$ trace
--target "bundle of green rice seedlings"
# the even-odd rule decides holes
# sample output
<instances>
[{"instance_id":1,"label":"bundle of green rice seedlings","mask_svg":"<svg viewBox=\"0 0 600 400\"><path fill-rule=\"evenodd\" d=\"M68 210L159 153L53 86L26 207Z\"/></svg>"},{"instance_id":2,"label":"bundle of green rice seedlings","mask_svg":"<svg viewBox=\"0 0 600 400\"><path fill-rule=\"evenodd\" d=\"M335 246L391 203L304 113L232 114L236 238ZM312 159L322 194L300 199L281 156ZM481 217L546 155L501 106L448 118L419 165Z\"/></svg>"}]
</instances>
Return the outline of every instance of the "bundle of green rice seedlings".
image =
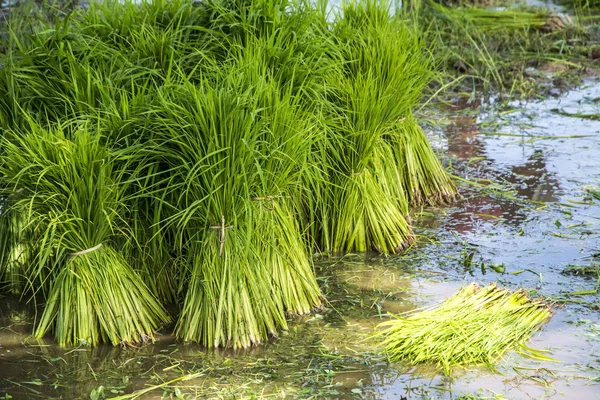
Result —
<instances>
[{"instance_id":1,"label":"bundle of green rice seedlings","mask_svg":"<svg viewBox=\"0 0 600 400\"><path fill-rule=\"evenodd\" d=\"M301 233L298 218L298 213L295 209L294 202L283 197L275 198L268 196L254 199L261 203L256 228L261 234L255 235L259 256L270 266L269 270L274 286L273 296L280 297L286 315L299 315L309 313L321 304L320 291L316 279L311 259Z\"/></svg>"},{"instance_id":2,"label":"bundle of green rice seedlings","mask_svg":"<svg viewBox=\"0 0 600 400\"><path fill-rule=\"evenodd\" d=\"M496 10L470 6L455 8L432 3L435 10L448 18L465 23L488 32L495 31L524 30L533 29L545 29L552 15L542 10L538 9L534 12L528 11L521 11L508 9L504 10Z\"/></svg>"},{"instance_id":3,"label":"bundle of green rice seedlings","mask_svg":"<svg viewBox=\"0 0 600 400\"><path fill-rule=\"evenodd\" d=\"M390 16L390 3L373 1L343 3L341 12L333 23L334 46L330 49L330 57L338 63L337 71L328 75L327 87L330 92L324 101L325 121L333 138L324 140L325 153L334 154L327 166L328 194L320 196L335 204L323 210L329 214L321 217L318 223L328 223L321 231L328 236L318 239L320 246L333 251L372 250L388 253L400 252L414 240L406 218L408 214L409 192L403 179L410 169L426 168L428 173L422 177L443 181L447 176L445 170L437 168L439 162L431 168L429 159L419 167L405 164L420 162L410 157L401 163L397 162L399 156L396 144L388 139L390 129L412 112L412 107L419 101L423 88L429 83L433 70L424 45L415 31L406 24ZM426 188L435 186L424 181Z\"/></svg>"},{"instance_id":4,"label":"bundle of green rice seedlings","mask_svg":"<svg viewBox=\"0 0 600 400\"><path fill-rule=\"evenodd\" d=\"M320 303L320 295L308 253L295 217L301 180L306 173L308 154L313 142L311 126L290 92L283 93L277 81L259 75L254 64L239 65L233 62L199 86L188 82L166 91L156 112L156 131L162 131L164 142L160 146L165 152L169 168L178 176L170 188L171 203L176 211L167 223L176 231L189 262L185 278L184 299L175 334L183 340L199 342L207 346L247 347L261 342L287 328L286 314L306 313Z\"/></svg>"},{"instance_id":5,"label":"bundle of green rice seedlings","mask_svg":"<svg viewBox=\"0 0 600 400\"><path fill-rule=\"evenodd\" d=\"M431 364L441 369L448 376L455 366L485 365L492 369L507 351L514 349L529 356L548 359L539 351L527 347L525 343L537 330L549 320L552 314L549 304L537 299L533 300L522 289L514 292L499 287L494 284L482 287L472 284L464 287L437 307L412 312L381 324L382 330L378 335L383 337L382 345L391 360L408 362L412 364Z\"/></svg>"},{"instance_id":6,"label":"bundle of green rice seedlings","mask_svg":"<svg viewBox=\"0 0 600 400\"><path fill-rule=\"evenodd\" d=\"M404 215L394 199L386 191L372 169L367 168L355 173L348 177L344 177L340 187L332 187L333 197L339 205L331 216L332 246L333 251L363 251L374 250L387 254L400 252L413 241L412 232ZM394 159L388 159L389 163Z\"/></svg>"},{"instance_id":7,"label":"bundle of green rice seedlings","mask_svg":"<svg viewBox=\"0 0 600 400\"><path fill-rule=\"evenodd\" d=\"M45 129L31 120L28 132L18 131L3 137L3 158L0 167L3 186L20 195L11 206L13 211L22 214L26 224L37 232L34 238L37 252L27 276L33 293L44 293L46 302L43 314L36 323L35 335L40 338L52 329L61 346L84 343L95 344L102 341L114 344L140 343L152 338L155 330L169 319L165 311L132 268L114 246L119 243L118 235L124 233L123 220L127 183L135 175L122 166L131 154L123 156L107 147L101 134L85 124L78 126L74 124Z\"/></svg>"},{"instance_id":8,"label":"bundle of green rice seedlings","mask_svg":"<svg viewBox=\"0 0 600 400\"><path fill-rule=\"evenodd\" d=\"M433 150L423 130L410 113L405 119L401 120L390 129L387 136L393 150L398 169L402 175L402 182L412 205L427 204L435 206L448 203L456 197L456 187Z\"/></svg>"},{"instance_id":9,"label":"bundle of green rice seedlings","mask_svg":"<svg viewBox=\"0 0 600 400\"><path fill-rule=\"evenodd\" d=\"M214 225L214 229L204 229L204 236L198 238L200 244L189 249L192 257L189 274L189 282L186 288L185 299L177 323L176 334L181 340L198 342L208 347L226 347L243 348L260 343L270 335L275 335L279 330L288 328L280 296L274 297L269 268L264 260L252 251L251 243L253 238L252 224L246 225L239 219L234 220L230 219L223 224Z\"/></svg>"}]
</instances>

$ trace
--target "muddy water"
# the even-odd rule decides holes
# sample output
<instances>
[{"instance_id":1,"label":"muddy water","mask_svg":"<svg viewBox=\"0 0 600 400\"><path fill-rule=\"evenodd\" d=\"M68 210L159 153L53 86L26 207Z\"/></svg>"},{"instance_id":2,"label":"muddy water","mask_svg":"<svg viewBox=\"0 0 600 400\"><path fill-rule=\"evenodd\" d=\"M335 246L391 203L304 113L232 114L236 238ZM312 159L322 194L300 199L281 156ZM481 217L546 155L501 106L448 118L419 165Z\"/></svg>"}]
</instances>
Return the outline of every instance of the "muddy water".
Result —
<instances>
[{"instance_id":1,"label":"muddy water","mask_svg":"<svg viewBox=\"0 0 600 400\"><path fill-rule=\"evenodd\" d=\"M419 232L429 239L404 256L384 257L360 254L316 260L319 280L329 301L320 313L291 321L290 330L261 347L242 351L215 351L176 343L165 328L155 344L133 350L108 347L61 349L50 340L37 341L28 337L35 314L10 297L0 299L0 398L107 398L158 385L186 374L198 373L193 380L170 384L149 392L140 398L241 398L250 397L408 399L492 398L499 394L511 399L549 398L586 399L600 398L600 295L573 296L568 293L596 288L597 279L561 274L569 264L589 264L600 251L600 202L588 198L585 185L600 186L600 122L566 115L599 112L600 85L596 82L558 98L530 104L514 104L492 112L480 107L455 109L438 116L444 129L439 141L457 174L470 181L462 185L463 198L450 208L424 211L416 215ZM521 287L566 302L529 345L546 350L560 362L540 362L509 353L496 373L484 369L458 370L450 380L432 370L388 363L375 350L371 336L387 312L397 313L440 302L463 285L473 281L485 284L494 281L511 288Z\"/></svg>"}]
</instances>

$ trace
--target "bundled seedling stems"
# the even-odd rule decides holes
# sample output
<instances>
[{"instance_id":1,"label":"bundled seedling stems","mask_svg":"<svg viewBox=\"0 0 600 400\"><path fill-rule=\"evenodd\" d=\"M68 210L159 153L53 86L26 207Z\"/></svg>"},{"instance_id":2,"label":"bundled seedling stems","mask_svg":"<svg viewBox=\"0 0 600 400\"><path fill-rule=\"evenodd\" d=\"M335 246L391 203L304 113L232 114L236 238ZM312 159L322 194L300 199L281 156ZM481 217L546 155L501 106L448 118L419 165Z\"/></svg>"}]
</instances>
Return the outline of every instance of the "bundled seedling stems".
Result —
<instances>
[{"instance_id":1,"label":"bundled seedling stems","mask_svg":"<svg viewBox=\"0 0 600 400\"><path fill-rule=\"evenodd\" d=\"M440 204L453 198L455 189L411 113L434 73L425 44L411 25L391 16L388 3L371 0L348 2L330 19L325 5L301 0L213 0L200 2L174 1L91 3L88 10L77 10L50 23L21 16L10 23L12 33L4 38L7 50L0 60L0 211L1 279L45 304L35 330L36 337L53 331L61 345L145 342L169 318L162 305L177 301L179 308L175 333L179 339L214 346L246 347L263 342L287 327L287 316L308 313L322 302L310 255L313 250L400 252L415 241L408 220L409 204Z\"/></svg>"},{"instance_id":2,"label":"bundled seedling stems","mask_svg":"<svg viewBox=\"0 0 600 400\"><path fill-rule=\"evenodd\" d=\"M493 368L495 363L509 350L514 349L532 357L545 358L542 353L526 346L526 342L552 315L549 305L541 300L533 300L522 290L512 292L492 284L481 288L473 284L464 287L437 307L410 313L381 324L382 345L392 361L407 361L412 364L427 364L434 365L449 375L455 366L483 365Z\"/></svg>"}]
</instances>

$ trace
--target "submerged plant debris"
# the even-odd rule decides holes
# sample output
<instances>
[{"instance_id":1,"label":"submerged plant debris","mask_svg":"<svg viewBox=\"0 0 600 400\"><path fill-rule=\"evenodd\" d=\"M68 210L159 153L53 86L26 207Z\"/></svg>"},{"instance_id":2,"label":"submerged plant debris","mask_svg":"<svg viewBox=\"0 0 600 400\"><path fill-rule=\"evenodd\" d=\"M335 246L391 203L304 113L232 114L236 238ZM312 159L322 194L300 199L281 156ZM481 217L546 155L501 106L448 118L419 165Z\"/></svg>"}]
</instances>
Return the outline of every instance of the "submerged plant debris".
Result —
<instances>
[{"instance_id":1,"label":"submerged plant debris","mask_svg":"<svg viewBox=\"0 0 600 400\"><path fill-rule=\"evenodd\" d=\"M548 303L538 299L532 300L523 289L513 292L493 284L483 287L472 284L464 287L437 307L411 313L406 316L399 316L380 325L382 329L379 335L383 336L382 345L392 361L404 360L414 364L428 363L436 365L448 376L456 366L487 365L490 369L509 349L515 349L533 357L545 357L541 352L528 347L524 344L542 325L549 321L552 312Z\"/></svg>"},{"instance_id":2,"label":"submerged plant debris","mask_svg":"<svg viewBox=\"0 0 600 400\"><path fill-rule=\"evenodd\" d=\"M568 274L593 278L600 278L600 263L592 262L589 264L570 264L564 269L563 273Z\"/></svg>"}]
</instances>

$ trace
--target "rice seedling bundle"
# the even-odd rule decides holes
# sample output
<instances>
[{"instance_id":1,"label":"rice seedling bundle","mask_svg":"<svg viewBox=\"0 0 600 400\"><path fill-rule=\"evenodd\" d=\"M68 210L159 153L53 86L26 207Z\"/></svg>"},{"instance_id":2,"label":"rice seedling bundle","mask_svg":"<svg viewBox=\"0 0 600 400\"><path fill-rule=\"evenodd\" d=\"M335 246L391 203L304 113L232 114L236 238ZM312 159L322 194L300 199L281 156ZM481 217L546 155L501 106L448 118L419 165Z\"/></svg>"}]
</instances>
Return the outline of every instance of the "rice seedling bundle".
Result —
<instances>
[{"instance_id":1,"label":"rice seedling bundle","mask_svg":"<svg viewBox=\"0 0 600 400\"><path fill-rule=\"evenodd\" d=\"M494 31L520 30L531 29L541 29L545 27L549 20L550 15L546 12L540 11L533 12L512 10L497 10L487 9L471 6L457 8L447 7L437 4L433 4L434 9L448 18L468 24L489 32Z\"/></svg>"},{"instance_id":2,"label":"rice seedling bundle","mask_svg":"<svg viewBox=\"0 0 600 400\"><path fill-rule=\"evenodd\" d=\"M522 290L512 292L492 284L482 287L472 284L462 288L454 295L446 300L439 306L411 313L383 323L379 335L383 337L382 345L391 360L408 362L412 364L433 364L449 376L455 366L485 365L491 368L507 351L514 349L529 356L545 358L540 352L525 346L526 341L553 315L548 304L540 300L533 300Z\"/></svg>"},{"instance_id":3,"label":"rice seedling bundle","mask_svg":"<svg viewBox=\"0 0 600 400\"><path fill-rule=\"evenodd\" d=\"M312 130L293 96L282 94L278 84L255 74L255 65L234 63L223 70L221 76L212 76L210 83L195 86L190 82L178 88L170 89L155 112L170 123L157 120L157 130L163 130L164 140L163 148L169 148L168 166L180 174L179 185L169 188L176 212L171 219L189 257L189 280L185 290L185 297L177 328L177 335L184 340L197 341L209 346L247 347L262 341L286 327L285 313L306 313L320 303L319 290L296 219L294 204L298 204L299 187L312 145Z\"/></svg>"},{"instance_id":4,"label":"rice seedling bundle","mask_svg":"<svg viewBox=\"0 0 600 400\"><path fill-rule=\"evenodd\" d=\"M100 340L114 344L142 342L153 336L154 330L169 319L162 306L148 290L139 277L113 247L119 243L112 240L119 231L124 204L122 196L126 186L121 171L117 169L118 157L103 146L101 135L84 125L74 130L61 126L46 130L31 120L29 132L15 132L4 136L2 144L5 152L0 167L2 186L20 195L10 206L12 211L23 216L25 226L38 232L35 259L28 276L35 291L46 294L46 305L42 316L36 325L35 335L41 337L52 327L61 346L84 343L97 344Z\"/></svg>"},{"instance_id":5,"label":"rice seedling bundle","mask_svg":"<svg viewBox=\"0 0 600 400\"><path fill-rule=\"evenodd\" d=\"M325 211L330 214L320 219L330 225L322 230L331 236L320 239L321 246L330 246L332 251L373 250L389 253L401 251L414 240L407 219L409 198L415 203L426 197L432 204L456 191L419 128L396 130L397 140L390 140L389 132L401 121L412 115L412 107L419 101L423 88L428 84L432 74L429 58L419 37L405 24L390 16L389 3L365 2L345 2L334 24L335 50L330 56L338 60L338 74L331 74L328 83L334 99L324 109L330 114L327 119L331 134L339 137L328 142L328 146L340 146L333 151L336 156L330 167L330 192L326 197L336 204ZM445 194L435 197L430 195L434 188L441 188ZM411 179L402 178L414 176L416 170L427 171ZM423 179L416 185L414 179Z\"/></svg>"}]
</instances>

